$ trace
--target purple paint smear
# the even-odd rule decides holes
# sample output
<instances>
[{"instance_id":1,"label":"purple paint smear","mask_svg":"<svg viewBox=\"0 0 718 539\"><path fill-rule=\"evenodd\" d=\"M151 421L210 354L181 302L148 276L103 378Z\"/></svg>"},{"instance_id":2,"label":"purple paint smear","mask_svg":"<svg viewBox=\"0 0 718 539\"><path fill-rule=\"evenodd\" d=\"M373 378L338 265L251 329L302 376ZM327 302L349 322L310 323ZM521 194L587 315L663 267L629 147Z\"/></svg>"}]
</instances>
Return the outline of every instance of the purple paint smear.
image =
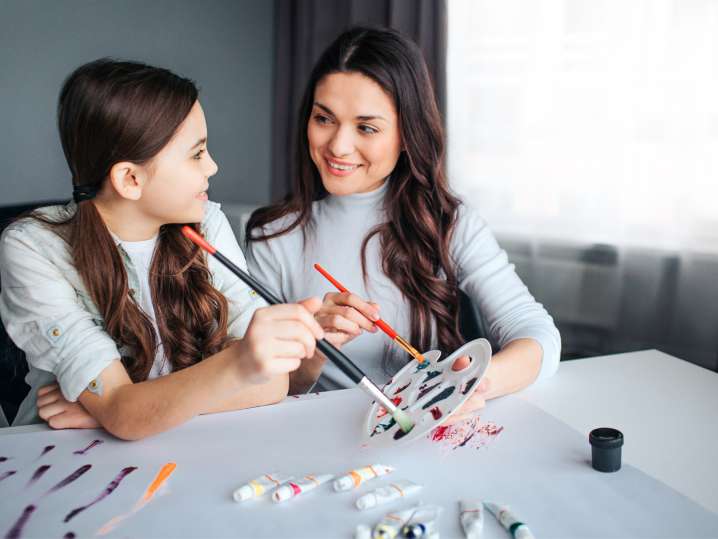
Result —
<instances>
[{"instance_id":1,"label":"purple paint smear","mask_svg":"<svg viewBox=\"0 0 718 539\"><path fill-rule=\"evenodd\" d=\"M75 539L75 537L76 537L74 532L69 532L64 535L63 539Z\"/></svg>"},{"instance_id":2,"label":"purple paint smear","mask_svg":"<svg viewBox=\"0 0 718 539\"><path fill-rule=\"evenodd\" d=\"M99 495L92 501L84 506L74 509L65 517L63 522L67 523L78 514L94 505L112 493L119 485L122 480L128 475L137 469L134 465L123 469L108 485L100 495Z\"/></svg>"},{"instance_id":3,"label":"purple paint smear","mask_svg":"<svg viewBox=\"0 0 718 539\"><path fill-rule=\"evenodd\" d=\"M51 465L43 465L39 467L38 467L31 478L28 482L27 486L30 486L43 476L48 469L50 469Z\"/></svg>"},{"instance_id":4,"label":"purple paint smear","mask_svg":"<svg viewBox=\"0 0 718 539\"><path fill-rule=\"evenodd\" d=\"M18 519L13 526L8 532L5 537L5 539L18 539L20 536L23 528L28 520L32 514L36 509L36 505L28 505L24 510L22 514Z\"/></svg>"},{"instance_id":5,"label":"purple paint smear","mask_svg":"<svg viewBox=\"0 0 718 539\"><path fill-rule=\"evenodd\" d=\"M16 472L16 470L9 470L0 474L0 481L1 481L15 474Z\"/></svg>"},{"instance_id":6,"label":"purple paint smear","mask_svg":"<svg viewBox=\"0 0 718 539\"><path fill-rule=\"evenodd\" d=\"M76 470L71 474L51 488L45 495L55 492L75 481L85 473L91 469L92 465L88 464L82 466Z\"/></svg>"},{"instance_id":7,"label":"purple paint smear","mask_svg":"<svg viewBox=\"0 0 718 539\"><path fill-rule=\"evenodd\" d=\"M8 457L2 456L0 456L0 462L4 462L8 460Z\"/></svg>"},{"instance_id":8,"label":"purple paint smear","mask_svg":"<svg viewBox=\"0 0 718 539\"><path fill-rule=\"evenodd\" d=\"M91 442L88 446L81 450L77 450L72 453L78 455L83 455L85 454L91 449L103 443L105 443L101 440L93 440L95 441Z\"/></svg>"},{"instance_id":9,"label":"purple paint smear","mask_svg":"<svg viewBox=\"0 0 718 539\"><path fill-rule=\"evenodd\" d=\"M41 454L38 458L41 458L55 448L55 445L47 445L43 450Z\"/></svg>"}]
</instances>

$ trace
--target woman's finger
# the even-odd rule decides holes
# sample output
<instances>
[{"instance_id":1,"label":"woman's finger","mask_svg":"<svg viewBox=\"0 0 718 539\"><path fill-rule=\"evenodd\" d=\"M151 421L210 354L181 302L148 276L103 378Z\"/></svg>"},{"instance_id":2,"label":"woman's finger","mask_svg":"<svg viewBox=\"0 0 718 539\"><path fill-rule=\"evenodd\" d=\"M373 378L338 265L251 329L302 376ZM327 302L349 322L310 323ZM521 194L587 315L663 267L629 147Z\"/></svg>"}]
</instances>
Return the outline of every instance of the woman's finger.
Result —
<instances>
[{"instance_id":1,"label":"woman's finger","mask_svg":"<svg viewBox=\"0 0 718 539\"><path fill-rule=\"evenodd\" d=\"M334 332L342 332L357 336L361 333L361 329L357 323L339 314L323 313L317 316L317 321L325 331Z\"/></svg>"}]
</instances>

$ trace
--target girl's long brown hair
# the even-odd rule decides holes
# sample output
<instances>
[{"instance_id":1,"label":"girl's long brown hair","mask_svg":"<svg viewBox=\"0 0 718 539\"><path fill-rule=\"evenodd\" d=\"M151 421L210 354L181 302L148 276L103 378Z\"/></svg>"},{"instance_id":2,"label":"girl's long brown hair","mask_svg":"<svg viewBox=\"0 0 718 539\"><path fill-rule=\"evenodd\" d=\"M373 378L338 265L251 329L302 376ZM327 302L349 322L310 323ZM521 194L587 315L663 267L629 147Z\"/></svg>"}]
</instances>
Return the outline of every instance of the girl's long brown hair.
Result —
<instances>
[{"instance_id":1,"label":"girl's long brown hair","mask_svg":"<svg viewBox=\"0 0 718 539\"><path fill-rule=\"evenodd\" d=\"M410 305L411 341L423 351L432 346L433 327L439 346L445 350L453 350L462 343L459 327L459 294L455 266L450 256L450 242L460 201L450 192L445 174L444 134L436 99L423 55L415 44L394 30L368 27L353 27L338 37L323 54L312 72L301 104L296 139L295 171L292 190L281 202L255 211L247 223L246 241L264 241L284 234L299 226L305 231L311 223L312 202L327 196L318 171L310 156L307 132L317 84L331 73L359 72L377 82L393 100L397 111L403 150L389 179L384 204L387 220L370 231L363 241L361 254L363 275L366 280L366 247L372 236L379 234L383 271L404 295ZM263 226L288 214L297 216L285 228L272 234L262 234Z\"/></svg>"},{"instance_id":2,"label":"girl's long brown hair","mask_svg":"<svg viewBox=\"0 0 718 539\"><path fill-rule=\"evenodd\" d=\"M73 185L89 186L99 190L115 163L127 161L139 164L148 164L170 140L197 100L198 91L193 82L165 70L138 63L102 59L81 66L68 77L61 90L58 107L58 124L63 150L72 174ZM228 308L226 298L213 287L206 261L199 248L181 234L181 224L167 224L161 227L150 269L150 285L159 335L166 356L174 371L185 368L224 348L228 342L227 331ZM127 273L119 250L92 200L82 200L67 219L59 221L33 215L51 226L67 241L77 270L104 320L105 329L118 345L126 347L131 354L121 358L133 382L146 380L154 360L158 343L152 322L130 295Z\"/></svg>"}]
</instances>

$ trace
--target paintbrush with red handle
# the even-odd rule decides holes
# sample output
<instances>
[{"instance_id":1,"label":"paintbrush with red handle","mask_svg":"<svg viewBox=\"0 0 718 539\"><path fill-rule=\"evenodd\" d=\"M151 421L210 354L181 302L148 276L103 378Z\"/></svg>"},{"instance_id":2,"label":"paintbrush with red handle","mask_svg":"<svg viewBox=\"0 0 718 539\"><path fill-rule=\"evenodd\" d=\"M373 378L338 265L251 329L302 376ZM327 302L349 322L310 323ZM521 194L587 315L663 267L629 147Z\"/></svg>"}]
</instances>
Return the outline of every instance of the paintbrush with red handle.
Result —
<instances>
[{"instance_id":1,"label":"paintbrush with red handle","mask_svg":"<svg viewBox=\"0 0 718 539\"><path fill-rule=\"evenodd\" d=\"M408 353L416 359L419 363L423 363L425 360L424 356L413 347L392 328L391 326L381 319L374 321L374 323L388 336L403 348ZM347 289L319 264L315 263L313 267L335 286L340 292L345 293L349 292Z\"/></svg>"}]
</instances>

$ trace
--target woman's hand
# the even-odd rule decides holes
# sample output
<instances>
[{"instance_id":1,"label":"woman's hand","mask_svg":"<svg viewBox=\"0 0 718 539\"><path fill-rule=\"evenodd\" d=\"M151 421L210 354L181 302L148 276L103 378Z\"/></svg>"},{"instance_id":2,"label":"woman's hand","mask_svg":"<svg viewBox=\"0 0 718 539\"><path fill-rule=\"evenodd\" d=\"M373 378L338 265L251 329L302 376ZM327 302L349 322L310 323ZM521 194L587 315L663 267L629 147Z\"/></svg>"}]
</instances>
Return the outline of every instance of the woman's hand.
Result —
<instances>
[{"instance_id":1,"label":"woman's hand","mask_svg":"<svg viewBox=\"0 0 718 539\"><path fill-rule=\"evenodd\" d=\"M444 424L451 425L462 421L471 417L479 410L483 409L489 396L488 394L491 387L491 382L489 377L485 376L477 386L469 398ZM462 370L468 366L470 362L470 356L462 356L457 358L452 366L452 370L457 371Z\"/></svg>"},{"instance_id":2,"label":"woman's hand","mask_svg":"<svg viewBox=\"0 0 718 539\"><path fill-rule=\"evenodd\" d=\"M100 428L101 426L97 420L87 412L85 408L78 402L71 402L66 400L63 396L57 383L38 388L37 397L37 407L39 416L48 423L50 427L55 429L78 428Z\"/></svg>"},{"instance_id":3,"label":"woman's hand","mask_svg":"<svg viewBox=\"0 0 718 539\"><path fill-rule=\"evenodd\" d=\"M298 304L288 304L276 305L256 310L244 337L238 343L239 358L237 364L243 379L254 384L266 383L273 376L289 373L298 369L303 359L313 357L315 353L316 340L324 337L324 331L313 316L321 306L320 298L311 298Z\"/></svg>"},{"instance_id":4,"label":"woman's hand","mask_svg":"<svg viewBox=\"0 0 718 539\"><path fill-rule=\"evenodd\" d=\"M361 334L363 330L375 333L378 329L373 322L379 319L379 306L374 303L365 301L355 294L345 292L343 293L327 293L320 309L315 315L316 320L324 330L326 340L335 346L340 347Z\"/></svg>"}]
</instances>

